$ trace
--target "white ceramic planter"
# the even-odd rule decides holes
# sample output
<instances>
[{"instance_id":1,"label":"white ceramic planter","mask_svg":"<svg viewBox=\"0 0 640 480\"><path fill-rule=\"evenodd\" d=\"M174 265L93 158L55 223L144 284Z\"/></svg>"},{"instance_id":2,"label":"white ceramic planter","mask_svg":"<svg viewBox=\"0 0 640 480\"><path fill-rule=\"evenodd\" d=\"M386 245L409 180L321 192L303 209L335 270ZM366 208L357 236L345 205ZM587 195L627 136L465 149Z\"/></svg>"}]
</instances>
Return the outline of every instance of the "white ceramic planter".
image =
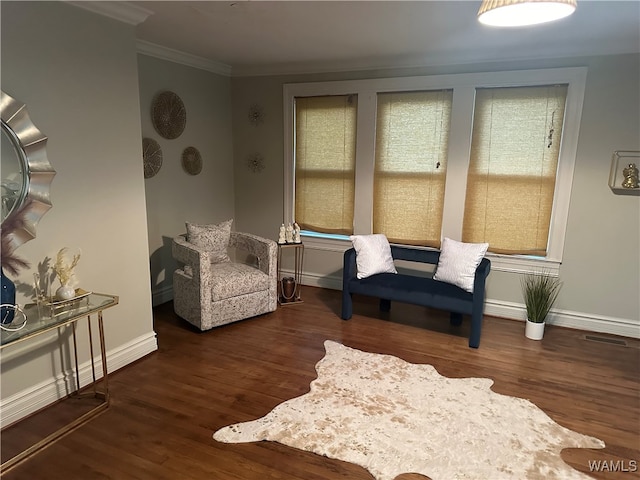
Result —
<instances>
[{"instance_id":1,"label":"white ceramic planter","mask_svg":"<svg viewBox=\"0 0 640 480\"><path fill-rule=\"evenodd\" d=\"M72 287L67 285L63 285L57 289L55 295L57 299L62 300L67 300L72 299L75 295L75 289Z\"/></svg>"},{"instance_id":2,"label":"white ceramic planter","mask_svg":"<svg viewBox=\"0 0 640 480\"><path fill-rule=\"evenodd\" d=\"M532 322L527 319L525 329L525 337L534 340L541 340L544 335L545 322L539 323Z\"/></svg>"}]
</instances>

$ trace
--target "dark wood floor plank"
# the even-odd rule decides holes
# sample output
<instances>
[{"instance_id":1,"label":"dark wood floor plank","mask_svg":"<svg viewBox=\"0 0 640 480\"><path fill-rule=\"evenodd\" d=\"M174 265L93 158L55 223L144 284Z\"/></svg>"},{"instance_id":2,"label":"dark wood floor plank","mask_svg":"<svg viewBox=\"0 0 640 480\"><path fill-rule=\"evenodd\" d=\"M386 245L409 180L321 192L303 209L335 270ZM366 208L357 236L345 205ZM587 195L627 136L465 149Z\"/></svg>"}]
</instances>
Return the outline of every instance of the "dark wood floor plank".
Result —
<instances>
[{"instance_id":1,"label":"dark wood floor plank","mask_svg":"<svg viewBox=\"0 0 640 480\"><path fill-rule=\"evenodd\" d=\"M308 392L310 382L316 377L315 365L324 355L324 340L332 340L366 351L393 355L413 363L429 363L447 377L491 377L494 392L530 399L561 425L606 441L604 450L566 449L562 454L565 461L577 469L589 474L589 461L605 461L625 467L640 464L640 341L626 338L627 346L587 340L584 332L549 326L541 343L525 339L523 323L485 316L480 349L468 349L468 318L461 327L451 327L446 313L414 306L394 304L390 312L380 313L376 300L355 297L353 318L347 322L340 320L340 292L304 286L302 304L278 308L277 312L200 333L174 315L170 302L153 310L160 350L110 375L112 405L106 412L2 476L8 480L108 479L261 480L371 480L371 476L361 467L268 442L245 444L221 444L212 439L213 432L225 425L260 418L281 402ZM64 407L58 404L2 433L2 455L38 434L38 425L50 427L52 418L60 418ZM591 472L593 478L610 480L640 478L638 472ZM425 477L404 473L397 480L417 480Z\"/></svg>"}]
</instances>

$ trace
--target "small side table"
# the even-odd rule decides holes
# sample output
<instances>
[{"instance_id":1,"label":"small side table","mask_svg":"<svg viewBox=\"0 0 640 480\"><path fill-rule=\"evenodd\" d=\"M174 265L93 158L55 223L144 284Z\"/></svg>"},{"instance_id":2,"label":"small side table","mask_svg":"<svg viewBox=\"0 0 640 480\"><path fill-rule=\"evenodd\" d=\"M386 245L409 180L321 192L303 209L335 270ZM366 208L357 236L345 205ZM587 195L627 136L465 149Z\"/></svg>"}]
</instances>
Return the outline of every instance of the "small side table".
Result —
<instances>
[{"instance_id":1,"label":"small side table","mask_svg":"<svg viewBox=\"0 0 640 480\"><path fill-rule=\"evenodd\" d=\"M304 256L304 243L278 243L278 262L277 266L278 272L278 301L280 305L292 305L302 303L302 299L300 297L300 293L302 277L302 271ZM282 278L283 280L282 267L282 252L287 249L294 249L294 290L292 298L286 298L284 295Z\"/></svg>"}]
</instances>

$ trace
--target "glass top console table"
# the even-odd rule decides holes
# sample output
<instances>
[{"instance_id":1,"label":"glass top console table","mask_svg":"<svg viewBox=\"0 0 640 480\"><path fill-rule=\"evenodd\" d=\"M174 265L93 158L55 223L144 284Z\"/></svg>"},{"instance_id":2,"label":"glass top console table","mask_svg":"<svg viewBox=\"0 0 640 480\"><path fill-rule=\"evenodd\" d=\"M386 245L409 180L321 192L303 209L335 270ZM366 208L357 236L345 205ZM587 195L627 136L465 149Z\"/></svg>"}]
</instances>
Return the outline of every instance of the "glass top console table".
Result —
<instances>
[{"instance_id":1,"label":"glass top console table","mask_svg":"<svg viewBox=\"0 0 640 480\"><path fill-rule=\"evenodd\" d=\"M0 331L0 350L11 347L27 340L64 327L72 327L72 334L75 368L75 390L68 396L79 398L83 396L90 396L100 401L95 406L49 435L10 458L5 459L3 453L0 473L4 473L28 457L44 448L85 423L106 409L109 404L108 375L102 311L119 304L119 296L107 294L84 292L76 298L63 302L55 302L48 304L28 304L24 309L27 320L25 327L16 331ZM76 332L77 323L84 318L87 318L88 334L88 342L90 351L92 380L81 393ZM102 378L97 380L92 331L92 315L97 315L102 369ZM6 427L3 431L16 426L20 421ZM59 349L65 348L66 342L60 342Z\"/></svg>"}]
</instances>

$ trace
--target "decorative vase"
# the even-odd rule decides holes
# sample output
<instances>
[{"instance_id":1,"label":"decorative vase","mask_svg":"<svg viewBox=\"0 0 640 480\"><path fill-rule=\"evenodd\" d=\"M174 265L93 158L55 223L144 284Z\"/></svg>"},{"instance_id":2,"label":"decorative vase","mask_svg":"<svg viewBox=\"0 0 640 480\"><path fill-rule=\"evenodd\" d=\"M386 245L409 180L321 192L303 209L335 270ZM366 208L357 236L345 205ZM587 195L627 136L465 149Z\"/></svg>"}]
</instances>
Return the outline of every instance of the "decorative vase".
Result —
<instances>
[{"instance_id":1,"label":"decorative vase","mask_svg":"<svg viewBox=\"0 0 640 480\"><path fill-rule=\"evenodd\" d=\"M0 267L1 279L1 303L4 305L15 305L16 301L16 291L15 284L7 277L5 275L2 269ZM5 324L9 324L13 321L15 313L14 309L7 307L1 307L0 316L0 323Z\"/></svg>"},{"instance_id":2,"label":"decorative vase","mask_svg":"<svg viewBox=\"0 0 640 480\"><path fill-rule=\"evenodd\" d=\"M281 279L281 289L282 295L281 302L284 303L293 302L295 301L296 283L294 277L285 277Z\"/></svg>"},{"instance_id":3,"label":"decorative vase","mask_svg":"<svg viewBox=\"0 0 640 480\"><path fill-rule=\"evenodd\" d=\"M61 285L56 291L56 297L60 300L67 300L72 299L75 295L75 289L72 287L68 285Z\"/></svg>"},{"instance_id":4,"label":"decorative vase","mask_svg":"<svg viewBox=\"0 0 640 480\"><path fill-rule=\"evenodd\" d=\"M541 340L544 334L545 322L532 322L527 319L525 329L525 337L534 340Z\"/></svg>"}]
</instances>

